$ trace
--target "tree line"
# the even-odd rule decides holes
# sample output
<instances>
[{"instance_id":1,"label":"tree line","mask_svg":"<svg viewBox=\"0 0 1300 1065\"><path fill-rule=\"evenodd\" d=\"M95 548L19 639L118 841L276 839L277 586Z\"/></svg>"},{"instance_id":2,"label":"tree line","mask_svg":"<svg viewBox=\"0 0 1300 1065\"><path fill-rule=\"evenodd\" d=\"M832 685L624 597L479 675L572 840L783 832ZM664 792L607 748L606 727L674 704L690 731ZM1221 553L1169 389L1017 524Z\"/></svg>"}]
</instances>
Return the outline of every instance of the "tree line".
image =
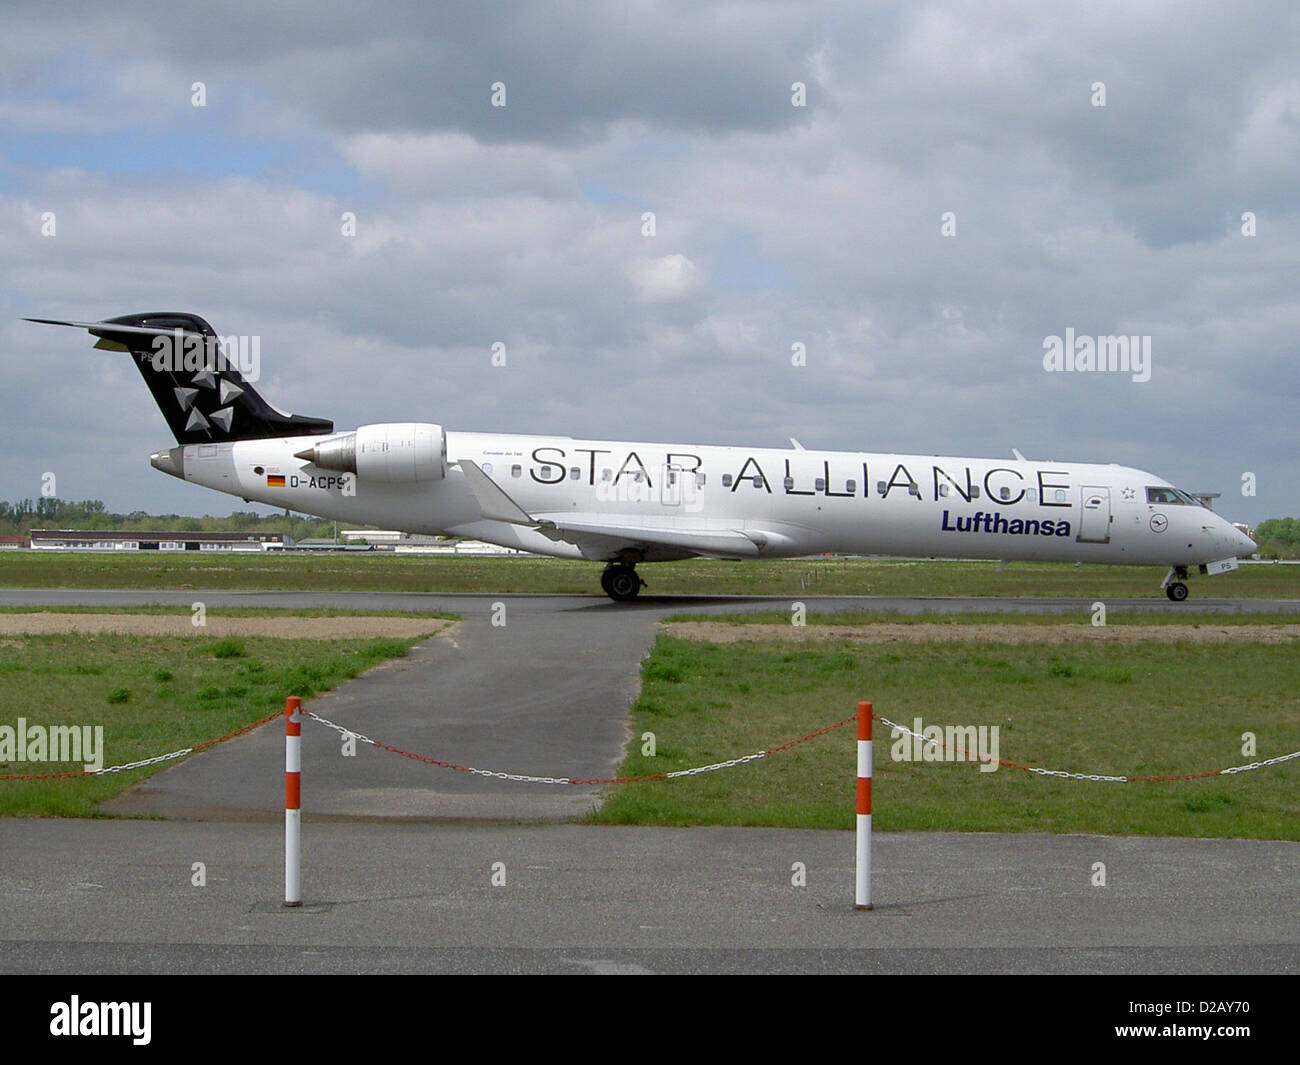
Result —
<instances>
[{"instance_id":1,"label":"tree line","mask_svg":"<svg viewBox=\"0 0 1300 1065\"><path fill-rule=\"evenodd\" d=\"M198 517L175 514L153 515L140 510L127 513L109 512L101 500L65 501L52 496L34 500L0 501L0 536L29 536L32 528L55 528L94 531L122 532L140 530L154 530L164 532L279 532L298 540L333 536L333 522L288 512L266 515L250 511L235 511L224 517L209 515Z\"/></svg>"},{"instance_id":2,"label":"tree line","mask_svg":"<svg viewBox=\"0 0 1300 1065\"><path fill-rule=\"evenodd\" d=\"M1260 548L1259 553L1261 558L1286 559L1300 558L1300 518L1287 517L1264 520L1255 531L1255 538Z\"/></svg>"}]
</instances>

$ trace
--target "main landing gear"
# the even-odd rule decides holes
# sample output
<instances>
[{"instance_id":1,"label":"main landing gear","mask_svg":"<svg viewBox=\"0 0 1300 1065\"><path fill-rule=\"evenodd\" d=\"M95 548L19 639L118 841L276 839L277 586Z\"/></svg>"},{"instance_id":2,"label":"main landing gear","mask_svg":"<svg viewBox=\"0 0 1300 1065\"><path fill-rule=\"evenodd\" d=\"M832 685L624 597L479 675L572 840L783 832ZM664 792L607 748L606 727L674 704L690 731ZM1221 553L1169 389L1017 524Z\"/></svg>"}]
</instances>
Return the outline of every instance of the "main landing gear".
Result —
<instances>
[{"instance_id":1,"label":"main landing gear","mask_svg":"<svg viewBox=\"0 0 1300 1065\"><path fill-rule=\"evenodd\" d=\"M1168 598L1174 602L1182 602L1188 598L1189 591L1185 582L1188 576L1186 566L1176 566L1171 568L1162 586Z\"/></svg>"},{"instance_id":2,"label":"main landing gear","mask_svg":"<svg viewBox=\"0 0 1300 1065\"><path fill-rule=\"evenodd\" d=\"M610 563L602 573L601 584L603 591L612 599L618 602L629 602L636 599L643 585L641 578L637 574L632 563Z\"/></svg>"}]
</instances>

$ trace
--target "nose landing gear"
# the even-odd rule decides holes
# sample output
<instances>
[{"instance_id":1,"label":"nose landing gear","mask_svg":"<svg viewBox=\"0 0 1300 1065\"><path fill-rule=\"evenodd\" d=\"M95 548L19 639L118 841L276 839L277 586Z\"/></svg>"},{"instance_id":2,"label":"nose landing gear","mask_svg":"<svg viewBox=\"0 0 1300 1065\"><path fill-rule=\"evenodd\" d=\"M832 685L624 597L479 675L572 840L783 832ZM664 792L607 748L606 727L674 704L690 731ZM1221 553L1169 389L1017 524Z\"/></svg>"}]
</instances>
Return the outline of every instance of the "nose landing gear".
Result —
<instances>
[{"instance_id":1,"label":"nose landing gear","mask_svg":"<svg viewBox=\"0 0 1300 1065\"><path fill-rule=\"evenodd\" d=\"M1168 598L1174 602L1183 602L1188 598L1189 590L1185 582L1188 576L1186 566L1175 566L1170 569L1162 585Z\"/></svg>"},{"instance_id":2,"label":"nose landing gear","mask_svg":"<svg viewBox=\"0 0 1300 1065\"><path fill-rule=\"evenodd\" d=\"M601 584L603 591L612 599L618 602L629 602L636 599L643 585L641 578L637 574L632 563L610 563L602 573Z\"/></svg>"}]
</instances>

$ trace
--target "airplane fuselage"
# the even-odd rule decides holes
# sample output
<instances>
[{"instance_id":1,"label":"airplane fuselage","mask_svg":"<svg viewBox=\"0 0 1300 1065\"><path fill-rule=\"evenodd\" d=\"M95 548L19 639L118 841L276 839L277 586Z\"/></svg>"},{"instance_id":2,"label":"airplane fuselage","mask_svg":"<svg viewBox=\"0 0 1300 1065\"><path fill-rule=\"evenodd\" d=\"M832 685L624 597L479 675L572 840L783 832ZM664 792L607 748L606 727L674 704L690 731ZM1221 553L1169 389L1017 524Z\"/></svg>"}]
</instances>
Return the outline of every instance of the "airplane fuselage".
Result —
<instances>
[{"instance_id":1,"label":"airplane fuselage","mask_svg":"<svg viewBox=\"0 0 1300 1065\"><path fill-rule=\"evenodd\" d=\"M1138 469L1115 465L889 454L582 440L566 437L446 432L445 472L435 478L396 484L317 466L295 455L320 437L247 440L172 448L164 468L189 481L250 500L344 521L424 533L459 535L557 557L655 562L694 556L780 558L826 553L1191 566L1236 557L1255 545L1208 508L1161 493L1152 503L1151 490L1174 488L1168 481ZM578 543L557 539L542 528L484 518L480 503L458 463L472 461L519 507L541 523L600 525L607 534ZM660 542L629 551L617 546L619 527L745 534L698 550Z\"/></svg>"}]
</instances>

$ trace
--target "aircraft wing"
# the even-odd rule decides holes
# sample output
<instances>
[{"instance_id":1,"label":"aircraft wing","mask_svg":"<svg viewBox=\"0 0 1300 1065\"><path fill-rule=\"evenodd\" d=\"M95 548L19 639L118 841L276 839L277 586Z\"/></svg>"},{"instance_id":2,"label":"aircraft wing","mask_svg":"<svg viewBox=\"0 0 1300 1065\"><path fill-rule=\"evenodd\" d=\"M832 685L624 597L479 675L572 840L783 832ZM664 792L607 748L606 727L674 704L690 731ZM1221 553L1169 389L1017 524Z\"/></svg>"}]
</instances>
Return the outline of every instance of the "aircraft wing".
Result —
<instances>
[{"instance_id":1,"label":"aircraft wing","mask_svg":"<svg viewBox=\"0 0 1300 1065\"><path fill-rule=\"evenodd\" d=\"M597 559L609 557L626 548L651 547L667 549L704 557L735 559L754 557L775 537L761 531L690 524L690 520L673 516L661 522L633 515L575 514L528 514L471 460L460 460L459 465L486 519L531 527L550 539L573 544L590 557Z\"/></svg>"},{"instance_id":2,"label":"aircraft wing","mask_svg":"<svg viewBox=\"0 0 1300 1065\"><path fill-rule=\"evenodd\" d=\"M459 465L479 505L480 511L485 519L535 527L541 524L535 520L521 508L475 463L469 460L459 460Z\"/></svg>"},{"instance_id":3,"label":"aircraft wing","mask_svg":"<svg viewBox=\"0 0 1300 1065\"><path fill-rule=\"evenodd\" d=\"M687 526L659 527L622 518L583 515L542 522L537 529L551 539L567 541L583 549L596 548L595 557L604 557L616 541L619 545L614 551L629 547L648 546L673 549L702 557L733 559L756 557L767 538L758 533L748 534L738 529L694 528Z\"/></svg>"}]
</instances>

